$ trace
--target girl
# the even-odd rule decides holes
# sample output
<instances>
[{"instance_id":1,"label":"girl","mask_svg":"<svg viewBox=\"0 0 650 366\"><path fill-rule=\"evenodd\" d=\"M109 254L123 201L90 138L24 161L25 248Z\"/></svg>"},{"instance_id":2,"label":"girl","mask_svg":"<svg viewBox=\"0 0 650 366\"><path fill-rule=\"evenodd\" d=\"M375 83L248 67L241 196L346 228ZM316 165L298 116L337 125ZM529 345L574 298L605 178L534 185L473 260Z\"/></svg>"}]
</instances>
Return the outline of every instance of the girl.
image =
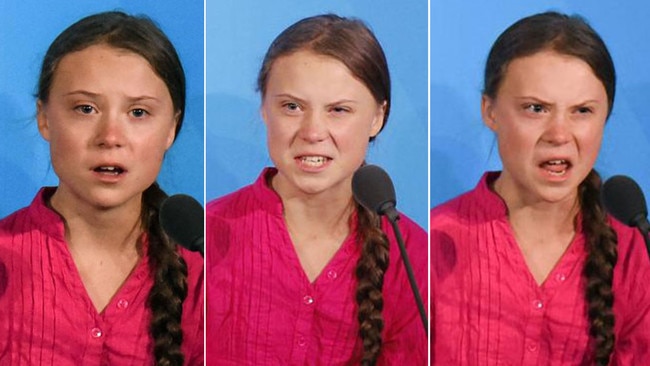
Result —
<instances>
[{"instance_id":1,"label":"girl","mask_svg":"<svg viewBox=\"0 0 650 366\"><path fill-rule=\"evenodd\" d=\"M258 76L258 86L262 99L261 114L266 125L269 154L276 167L265 169L254 184L208 204L206 219L208 250L208 364L254 365L321 364L325 365L426 364L426 335L422 327L394 237L387 222L354 201L351 190L352 174L363 164L368 144L385 126L390 109L390 81L384 53L371 31L360 21L332 15L323 15L304 19L289 27L277 37L268 50ZM426 234L408 218L403 218L399 224L412 257L421 293L426 296Z\"/></svg>"},{"instance_id":2,"label":"girl","mask_svg":"<svg viewBox=\"0 0 650 366\"><path fill-rule=\"evenodd\" d=\"M173 45L151 20L118 12L108 12L86 17L69 27L54 40L44 57L37 93L37 120L40 134L49 142L52 164L59 179L58 187L44 187L29 206L0 221L0 266L5 268L0 296L0 364L46 364L193 365L202 363L202 261L200 256L177 247L163 234L158 221L158 208L165 195L155 181L165 153L181 129L185 105L185 81L183 69Z\"/></svg>"},{"instance_id":3,"label":"girl","mask_svg":"<svg viewBox=\"0 0 650 366\"><path fill-rule=\"evenodd\" d=\"M643 364L649 355L650 293L640 285L650 281L650 266L642 238L638 233L607 216L600 202L601 179L593 168L601 142L605 123L612 110L615 91L615 70L610 54L599 35L581 18L550 12L531 16L518 21L501 34L492 47L486 65L481 112L484 122L496 135L504 170L485 174L475 189L431 210L431 270L433 326L433 363L440 365L634 365Z\"/></svg>"}]
</instances>

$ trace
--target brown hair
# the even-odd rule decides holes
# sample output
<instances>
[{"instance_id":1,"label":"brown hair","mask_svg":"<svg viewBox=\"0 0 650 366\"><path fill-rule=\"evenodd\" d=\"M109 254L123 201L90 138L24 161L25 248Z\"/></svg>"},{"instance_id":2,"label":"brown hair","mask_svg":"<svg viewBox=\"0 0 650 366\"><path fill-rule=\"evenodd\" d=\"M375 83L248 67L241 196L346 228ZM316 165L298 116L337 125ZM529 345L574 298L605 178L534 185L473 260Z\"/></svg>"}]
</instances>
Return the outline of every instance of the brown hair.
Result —
<instances>
[{"instance_id":1,"label":"brown hair","mask_svg":"<svg viewBox=\"0 0 650 366\"><path fill-rule=\"evenodd\" d=\"M615 93L616 77L613 61L605 44L598 34L580 16L569 16L554 12L546 12L521 19L505 30L493 44L486 63L484 79L484 95L495 99L508 66L514 59L531 55L544 50L552 50L558 53L578 58L588 64L596 77L602 82L608 96L608 118L612 111ZM606 220L606 215L600 199L601 180L597 172L593 169L578 187L579 199L582 216L582 227L587 239L588 256L583 273L586 279L587 314L590 324L589 332L592 338L595 362L600 366L608 365L614 346L614 315L612 311L613 297L612 286L613 272L617 259L617 236Z\"/></svg>"},{"instance_id":2,"label":"brown hair","mask_svg":"<svg viewBox=\"0 0 650 366\"><path fill-rule=\"evenodd\" d=\"M361 81L369 90L378 104L386 103L382 130L386 124L389 114L391 102L391 91L390 76L385 55L380 44L370 29L360 19L345 18L332 14L325 14L300 20L283 31L273 42L267 51L257 78L257 89L265 96L269 74L275 60L283 56L287 56L300 50L308 50L317 54L331 57L343 63L357 79Z\"/></svg>"},{"instance_id":3,"label":"brown hair","mask_svg":"<svg viewBox=\"0 0 650 366\"><path fill-rule=\"evenodd\" d=\"M37 98L44 103L47 103L52 82L59 62L67 54L84 49L95 44L104 44L138 54L148 61L154 71L165 83L171 96L174 109L178 115L176 137L180 131L184 115L185 103L185 75L177 53L170 41L158 27L148 18L131 16L121 12L106 12L85 17L64 30L51 44L44 58L39 79ZM187 267L177 248L163 233L158 217L160 203L167 196L155 182L143 192L141 218L142 226L148 233L149 246L148 259L154 281L148 297L148 304L152 313L150 332L154 342L152 351L157 365L183 365L184 356L180 349L183 338L181 328L182 304L187 295Z\"/></svg>"},{"instance_id":4,"label":"brown hair","mask_svg":"<svg viewBox=\"0 0 650 366\"><path fill-rule=\"evenodd\" d=\"M275 60L301 50L308 50L317 54L331 57L343 63L357 79L361 81L369 90L378 104L386 103L382 129L386 124L390 108L390 77L384 52L371 30L360 20L340 17L331 13L302 19L285 30L273 41L264 58L257 80L258 89L264 98L269 75ZM388 266L389 253L388 240L380 227L381 221L378 215L364 208L357 202L356 209L358 220L357 241L362 243L361 253L355 272L358 282L355 298L358 306L359 335L363 344L362 365L373 365L377 362L382 342L381 333L385 323L382 316L383 302L382 290L384 274Z\"/></svg>"}]
</instances>

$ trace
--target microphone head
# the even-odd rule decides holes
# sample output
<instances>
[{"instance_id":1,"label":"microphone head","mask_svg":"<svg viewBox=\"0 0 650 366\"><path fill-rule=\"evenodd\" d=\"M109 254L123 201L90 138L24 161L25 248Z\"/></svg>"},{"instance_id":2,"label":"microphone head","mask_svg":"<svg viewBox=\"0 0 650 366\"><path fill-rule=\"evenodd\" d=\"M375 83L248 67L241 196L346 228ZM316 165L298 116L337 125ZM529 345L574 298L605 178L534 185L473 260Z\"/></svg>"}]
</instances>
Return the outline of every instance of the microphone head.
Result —
<instances>
[{"instance_id":1,"label":"microphone head","mask_svg":"<svg viewBox=\"0 0 650 366\"><path fill-rule=\"evenodd\" d=\"M639 225L639 218L647 218L647 208L644 195L638 184L632 179L623 175L618 175L610 178L604 183L602 194L604 204L608 212L620 221L629 226L633 227Z\"/></svg>"},{"instance_id":2,"label":"microphone head","mask_svg":"<svg viewBox=\"0 0 650 366\"><path fill-rule=\"evenodd\" d=\"M202 252L203 248L204 214L203 208L198 201L188 195L182 194L178 194L169 197L164 200L160 208L159 217L161 226L167 235L175 242L190 250Z\"/></svg>"},{"instance_id":3,"label":"microphone head","mask_svg":"<svg viewBox=\"0 0 650 366\"><path fill-rule=\"evenodd\" d=\"M392 181L386 172L378 166L374 165L364 165L355 172L352 179L352 190L355 200L368 209L381 215L387 214L391 211L395 212L396 200L395 190Z\"/></svg>"}]
</instances>

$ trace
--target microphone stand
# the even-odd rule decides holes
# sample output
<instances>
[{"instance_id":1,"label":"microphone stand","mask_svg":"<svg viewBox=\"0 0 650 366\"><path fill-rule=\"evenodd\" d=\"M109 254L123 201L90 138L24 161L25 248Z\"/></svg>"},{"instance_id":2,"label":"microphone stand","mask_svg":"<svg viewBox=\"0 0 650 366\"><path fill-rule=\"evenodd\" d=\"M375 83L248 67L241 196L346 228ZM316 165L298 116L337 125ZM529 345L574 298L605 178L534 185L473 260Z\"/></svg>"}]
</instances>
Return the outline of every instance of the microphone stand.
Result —
<instances>
[{"instance_id":1,"label":"microphone stand","mask_svg":"<svg viewBox=\"0 0 650 366\"><path fill-rule=\"evenodd\" d=\"M391 224L398 243L403 263L407 273L409 282L417 305L424 328L425 333L428 337L428 322L425 311L422 298L421 297L409 258L407 253L402 235L397 223L400 217L397 211L391 203L386 203L377 211L385 214Z\"/></svg>"}]
</instances>

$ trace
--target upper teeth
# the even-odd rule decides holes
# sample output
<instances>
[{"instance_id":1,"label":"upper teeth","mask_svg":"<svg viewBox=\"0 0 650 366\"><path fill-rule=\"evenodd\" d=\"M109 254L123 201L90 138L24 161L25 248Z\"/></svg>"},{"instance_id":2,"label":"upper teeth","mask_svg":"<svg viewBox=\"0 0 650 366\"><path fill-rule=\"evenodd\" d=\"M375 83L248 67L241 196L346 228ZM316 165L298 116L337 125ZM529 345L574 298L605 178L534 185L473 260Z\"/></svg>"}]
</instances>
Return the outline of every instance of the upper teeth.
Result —
<instances>
[{"instance_id":1,"label":"upper teeth","mask_svg":"<svg viewBox=\"0 0 650 366\"><path fill-rule=\"evenodd\" d=\"M116 170L116 167L111 166L109 167L101 167L102 169L111 171Z\"/></svg>"},{"instance_id":2,"label":"upper teeth","mask_svg":"<svg viewBox=\"0 0 650 366\"><path fill-rule=\"evenodd\" d=\"M325 162L326 158L321 156L305 156L300 159L304 162L313 163L321 163Z\"/></svg>"},{"instance_id":3,"label":"upper teeth","mask_svg":"<svg viewBox=\"0 0 650 366\"><path fill-rule=\"evenodd\" d=\"M552 165L559 165L564 164L567 162L564 160L551 160L547 162L547 164Z\"/></svg>"}]
</instances>

